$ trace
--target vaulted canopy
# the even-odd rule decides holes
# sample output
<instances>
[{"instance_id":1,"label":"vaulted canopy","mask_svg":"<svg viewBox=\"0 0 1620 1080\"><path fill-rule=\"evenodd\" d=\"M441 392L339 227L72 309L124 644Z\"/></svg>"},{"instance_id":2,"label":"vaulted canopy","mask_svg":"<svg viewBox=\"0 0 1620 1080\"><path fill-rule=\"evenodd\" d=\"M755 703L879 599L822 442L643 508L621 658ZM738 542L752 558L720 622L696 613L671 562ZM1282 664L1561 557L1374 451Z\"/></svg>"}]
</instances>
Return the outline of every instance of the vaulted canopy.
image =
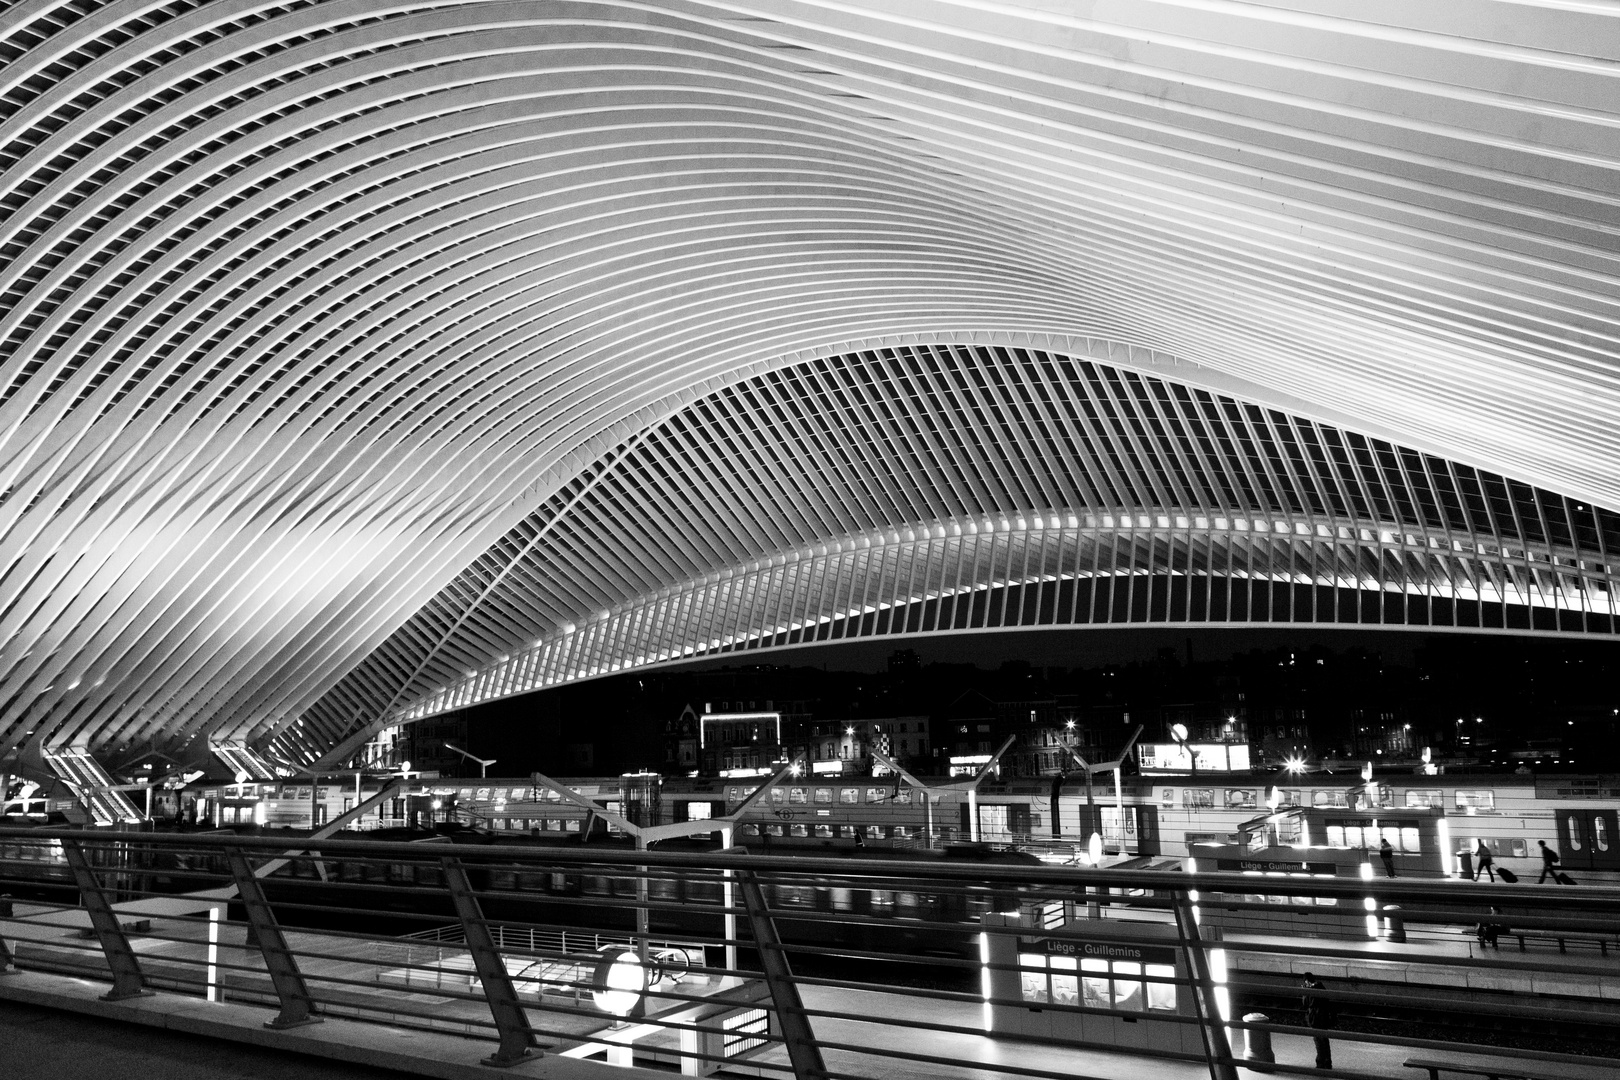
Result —
<instances>
[{"instance_id":1,"label":"vaulted canopy","mask_svg":"<svg viewBox=\"0 0 1620 1080\"><path fill-rule=\"evenodd\" d=\"M18 0L0 13L0 759L78 745L104 757L245 741L304 762L343 754L378 725L501 694L707 653L851 636L1126 622L1328 622L1612 635L1620 471L1620 10L1603 4L1004 0L517 2Z\"/></svg>"}]
</instances>

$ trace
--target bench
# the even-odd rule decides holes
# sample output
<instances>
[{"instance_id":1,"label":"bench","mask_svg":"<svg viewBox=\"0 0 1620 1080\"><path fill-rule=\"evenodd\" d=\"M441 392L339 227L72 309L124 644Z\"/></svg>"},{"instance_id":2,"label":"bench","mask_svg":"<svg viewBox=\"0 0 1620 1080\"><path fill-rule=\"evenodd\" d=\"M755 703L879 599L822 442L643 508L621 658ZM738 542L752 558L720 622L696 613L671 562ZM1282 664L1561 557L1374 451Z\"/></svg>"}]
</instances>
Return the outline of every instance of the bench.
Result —
<instances>
[{"instance_id":1,"label":"bench","mask_svg":"<svg viewBox=\"0 0 1620 1080\"><path fill-rule=\"evenodd\" d=\"M1404 1062L1405 1067L1428 1070L1430 1080L1441 1080L1441 1073L1445 1072L1470 1077L1481 1077L1487 1080L1569 1080L1570 1074L1566 1068L1555 1071L1546 1068L1532 1069L1518 1064L1467 1065L1435 1059L1413 1057Z\"/></svg>"}]
</instances>

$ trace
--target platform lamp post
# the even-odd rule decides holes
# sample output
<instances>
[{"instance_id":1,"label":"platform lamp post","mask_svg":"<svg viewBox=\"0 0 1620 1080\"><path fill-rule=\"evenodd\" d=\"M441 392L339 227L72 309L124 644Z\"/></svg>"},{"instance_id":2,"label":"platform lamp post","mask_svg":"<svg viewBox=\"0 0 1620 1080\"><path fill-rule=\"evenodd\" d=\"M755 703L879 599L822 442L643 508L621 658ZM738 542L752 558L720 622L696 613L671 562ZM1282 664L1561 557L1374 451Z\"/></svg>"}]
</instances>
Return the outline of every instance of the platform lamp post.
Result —
<instances>
[{"instance_id":1,"label":"platform lamp post","mask_svg":"<svg viewBox=\"0 0 1620 1080\"><path fill-rule=\"evenodd\" d=\"M1122 781L1122 764L1129 756L1144 728L1139 723L1129 738L1120 754L1113 760L1095 764L1090 763L1069 743L1062 744L1070 755L1080 766L1085 773L1089 815L1095 828L1093 835L1098 837L1100 844L1101 823L1098 817L1094 799L1093 772L1112 770L1114 774L1117 813L1120 827L1120 855L1126 855L1126 833ZM1053 806L1053 814L1058 813L1058 807Z\"/></svg>"},{"instance_id":2,"label":"platform lamp post","mask_svg":"<svg viewBox=\"0 0 1620 1080\"><path fill-rule=\"evenodd\" d=\"M487 778L487 770L488 766L496 763L498 759L482 759L458 748L444 740L443 744L444 748L453 752L465 759L473 762L480 767L480 778Z\"/></svg>"},{"instance_id":3,"label":"platform lamp post","mask_svg":"<svg viewBox=\"0 0 1620 1080\"><path fill-rule=\"evenodd\" d=\"M651 826L641 826L607 810L565 785L539 772L530 774L534 788L552 791L563 801L585 810L588 816L582 835L589 834L589 816L600 817L632 837L638 850L646 850L651 844L665 840L720 831L725 848L732 846L735 828L742 815L765 797L766 793L786 778L799 775L803 770L802 755L783 765L730 813L721 817ZM723 919L727 968L734 971L737 965L736 946L737 931L736 916L731 911L735 901L732 870L723 872L722 903L727 912ZM645 959L646 938L649 931L646 903L646 870L640 867L638 930L641 939L637 954Z\"/></svg>"}]
</instances>

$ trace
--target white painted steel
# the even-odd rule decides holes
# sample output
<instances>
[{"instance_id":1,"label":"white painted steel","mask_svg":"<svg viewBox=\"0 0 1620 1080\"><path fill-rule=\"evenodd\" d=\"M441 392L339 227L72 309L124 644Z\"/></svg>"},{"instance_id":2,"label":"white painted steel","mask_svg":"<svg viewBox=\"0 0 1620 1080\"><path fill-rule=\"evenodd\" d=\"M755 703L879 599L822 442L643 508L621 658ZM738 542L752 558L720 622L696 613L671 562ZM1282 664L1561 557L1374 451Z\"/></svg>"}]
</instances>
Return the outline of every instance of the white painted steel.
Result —
<instances>
[{"instance_id":1,"label":"white painted steel","mask_svg":"<svg viewBox=\"0 0 1620 1080\"><path fill-rule=\"evenodd\" d=\"M1486 598L1553 614L1550 630L1611 629L1600 506L1620 506L1617 256L1620 10L1609 4L1171 0L1080 7L1055 0L504 2L18 0L0 14L0 755L76 743L104 756L251 736L307 760L375 721L657 658L761 642L918 597L961 596L990 583L1155 566L1259 580L1378 583L1380 595ZM1049 432L964 413L972 447L914 456L932 401L890 395L912 420L866 415L757 464L725 452L741 389L867 363L863 349L976 345L988 402L1017 347L1076 357L1267 407L1245 420L1276 435L1313 423L1411 448L1394 471L1484 472L1520 482L1533 523L1400 513L1366 520L1425 543L1292 538L1287 570L1277 540L1175 527L1012 526L957 547L932 533L995 518L1273 510L1250 490L1213 504L1191 479L1135 471L1153 429L1119 433L1126 458L1094 458L1083 439L1042 460ZM1341 480L1255 461L1286 503ZM692 468L625 483L650 447ZM1280 519L1313 530L1338 511L1301 510ZM1104 376L1100 401L1136 392Z\"/></svg>"}]
</instances>

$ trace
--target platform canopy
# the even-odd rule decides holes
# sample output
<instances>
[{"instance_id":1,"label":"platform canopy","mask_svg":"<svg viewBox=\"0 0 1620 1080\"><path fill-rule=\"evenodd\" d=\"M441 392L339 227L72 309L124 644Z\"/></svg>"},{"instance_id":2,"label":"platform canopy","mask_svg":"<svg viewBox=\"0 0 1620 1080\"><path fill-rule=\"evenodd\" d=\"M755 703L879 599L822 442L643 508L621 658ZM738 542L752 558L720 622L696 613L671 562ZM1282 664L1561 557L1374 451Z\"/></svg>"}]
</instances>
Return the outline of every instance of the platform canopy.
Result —
<instances>
[{"instance_id":1,"label":"platform canopy","mask_svg":"<svg viewBox=\"0 0 1620 1080\"><path fill-rule=\"evenodd\" d=\"M660 0L577 2L14 0L0 20L0 765L72 745L113 763L156 749L182 762L212 739L297 762L341 761L382 725L537 687L701 655L847 637L1126 623L1343 623L1613 636L1620 497L1620 7L1605 0L1102 0Z\"/></svg>"}]
</instances>

